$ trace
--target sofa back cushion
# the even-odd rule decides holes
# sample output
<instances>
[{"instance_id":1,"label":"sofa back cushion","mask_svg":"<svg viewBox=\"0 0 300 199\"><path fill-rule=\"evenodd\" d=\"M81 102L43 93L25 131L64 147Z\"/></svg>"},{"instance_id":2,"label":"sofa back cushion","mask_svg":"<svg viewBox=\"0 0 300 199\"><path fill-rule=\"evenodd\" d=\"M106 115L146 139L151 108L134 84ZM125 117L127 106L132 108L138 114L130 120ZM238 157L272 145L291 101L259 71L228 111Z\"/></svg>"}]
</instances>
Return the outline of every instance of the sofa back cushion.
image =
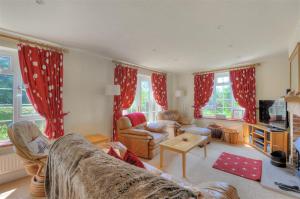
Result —
<instances>
[{"instance_id":1,"label":"sofa back cushion","mask_svg":"<svg viewBox=\"0 0 300 199\"><path fill-rule=\"evenodd\" d=\"M144 114L143 113L135 112L136 113L131 113L125 116L128 117L131 122L132 126L134 127L138 125L142 124L146 122L146 118Z\"/></svg>"},{"instance_id":2,"label":"sofa back cushion","mask_svg":"<svg viewBox=\"0 0 300 199\"><path fill-rule=\"evenodd\" d=\"M176 110L169 110L165 111L162 111L158 113L158 120L167 120L178 121L180 117L180 116L179 112Z\"/></svg>"},{"instance_id":3,"label":"sofa back cushion","mask_svg":"<svg viewBox=\"0 0 300 199\"><path fill-rule=\"evenodd\" d=\"M127 117L121 117L117 122L117 126L119 130L122 130L127 129L132 127L132 124L129 118Z\"/></svg>"}]
</instances>

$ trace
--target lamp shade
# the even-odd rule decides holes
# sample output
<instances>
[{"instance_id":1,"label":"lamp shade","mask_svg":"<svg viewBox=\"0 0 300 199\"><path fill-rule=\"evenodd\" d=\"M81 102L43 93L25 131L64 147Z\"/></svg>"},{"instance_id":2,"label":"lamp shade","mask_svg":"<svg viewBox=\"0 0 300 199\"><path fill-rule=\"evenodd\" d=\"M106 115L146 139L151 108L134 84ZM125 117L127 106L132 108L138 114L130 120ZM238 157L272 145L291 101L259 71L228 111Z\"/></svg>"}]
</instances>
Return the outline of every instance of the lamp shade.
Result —
<instances>
[{"instance_id":1,"label":"lamp shade","mask_svg":"<svg viewBox=\"0 0 300 199\"><path fill-rule=\"evenodd\" d=\"M177 97L178 98L183 96L183 91L181 90L176 90L175 93L175 97Z\"/></svg>"},{"instance_id":2,"label":"lamp shade","mask_svg":"<svg viewBox=\"0 0 300 199\"><path fill-rule=\"evenodd\" d=\"M120 95L120 85L107 85L105 88L105 95L113 96L118 95Z\"/></svg>"}]
</instances>

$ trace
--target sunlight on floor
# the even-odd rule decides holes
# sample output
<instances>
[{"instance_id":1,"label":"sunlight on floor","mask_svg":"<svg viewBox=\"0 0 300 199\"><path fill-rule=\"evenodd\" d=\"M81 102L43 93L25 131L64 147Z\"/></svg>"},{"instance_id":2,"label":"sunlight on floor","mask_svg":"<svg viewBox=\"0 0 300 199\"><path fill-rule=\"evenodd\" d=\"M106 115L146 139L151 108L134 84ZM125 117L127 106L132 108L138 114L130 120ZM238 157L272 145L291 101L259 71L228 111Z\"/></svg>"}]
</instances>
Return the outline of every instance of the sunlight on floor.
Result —
<instances>
[{"instance_id":1,"label":"sunlight on floor","mask_svg":"<svg viewBox=\"0 0 300 199\"><path fill-rule=\"evenodd\" d=\"M10 190L0 194L0 198L3 199L5 199L9 197L12 193L16 191L16 189L11 189L13 190Z\"/></svg>"}]
</instances>

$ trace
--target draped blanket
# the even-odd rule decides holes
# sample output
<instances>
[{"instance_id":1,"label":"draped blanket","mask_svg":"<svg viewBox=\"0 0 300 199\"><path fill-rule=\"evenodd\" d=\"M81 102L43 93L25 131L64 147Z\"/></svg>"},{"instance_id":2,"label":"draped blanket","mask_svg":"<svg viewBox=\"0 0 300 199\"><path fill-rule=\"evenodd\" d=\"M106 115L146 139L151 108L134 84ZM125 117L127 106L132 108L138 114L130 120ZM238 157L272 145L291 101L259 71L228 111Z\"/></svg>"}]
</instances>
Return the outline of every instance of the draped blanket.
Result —
<instances>
[{"instance_id":1,"label":"draped blanket","mask_svg":"<svg viewBox=\"0 0 300 199\"><path fill-rule=\"evenodd\" d=\"M46 172L46 179L45 184L46 194L49 199L123 199L132 199L136 198L141 199L145 198L149 199L168 198L184 199L187 198L196 198L195 193L161 177L117 159L108 155L91 144L78 134L69 134L62 137L55 142L50 149Z\"/></svg>"}]
</instances>

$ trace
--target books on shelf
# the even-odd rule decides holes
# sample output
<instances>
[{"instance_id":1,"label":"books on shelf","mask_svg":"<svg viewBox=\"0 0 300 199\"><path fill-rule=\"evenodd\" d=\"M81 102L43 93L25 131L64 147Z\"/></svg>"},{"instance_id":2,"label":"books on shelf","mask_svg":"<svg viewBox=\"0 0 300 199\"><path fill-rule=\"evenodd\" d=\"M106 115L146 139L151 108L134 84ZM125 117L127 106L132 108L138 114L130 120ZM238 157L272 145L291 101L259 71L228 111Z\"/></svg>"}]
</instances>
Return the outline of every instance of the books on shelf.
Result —
<instances>
[{"instance_id":1,"label":"books on shelf","mask_svg":"<svg viewBox=\"0 0 300 199\"><path fill-rule=\"evenodd\" d=\"M264 131L262 130L257 129L256 128L255 133L260 135L263 136L264 136Z\"/></svg>"}]
</instances>

